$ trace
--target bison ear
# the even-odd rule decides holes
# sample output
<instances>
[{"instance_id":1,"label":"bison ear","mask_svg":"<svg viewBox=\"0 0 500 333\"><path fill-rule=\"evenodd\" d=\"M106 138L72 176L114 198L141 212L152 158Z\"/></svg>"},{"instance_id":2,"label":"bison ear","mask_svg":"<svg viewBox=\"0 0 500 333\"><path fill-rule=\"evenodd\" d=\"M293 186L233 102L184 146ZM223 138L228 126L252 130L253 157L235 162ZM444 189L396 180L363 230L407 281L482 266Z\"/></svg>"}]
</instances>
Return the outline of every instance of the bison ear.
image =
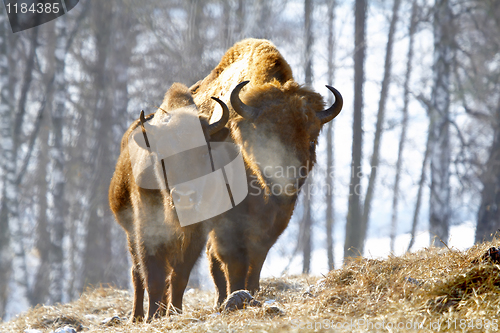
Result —
<instances>
[{"instance_id":1,"label":"bison ear","mask_svg":"<svg viewBox=\"0 0 500 333\"><path fill-rule=\"evenodd\" d=\"M225 127L211 135L210 136L210 141L215 142L222 142L226 140L230 133L230 130L227 128Z\"/></svg>"},{"instance_id":2,"label":"bison ear","mask_svg":"<svg viewBox=\"0 0 500 333\"><path fill-rule=\"evenodd\" d=\"M192 94L196 94L196 93L202 82L202 80L200 80L194 84L190 87L189 88L189 92Z\"/></svg>"}]
</instances>

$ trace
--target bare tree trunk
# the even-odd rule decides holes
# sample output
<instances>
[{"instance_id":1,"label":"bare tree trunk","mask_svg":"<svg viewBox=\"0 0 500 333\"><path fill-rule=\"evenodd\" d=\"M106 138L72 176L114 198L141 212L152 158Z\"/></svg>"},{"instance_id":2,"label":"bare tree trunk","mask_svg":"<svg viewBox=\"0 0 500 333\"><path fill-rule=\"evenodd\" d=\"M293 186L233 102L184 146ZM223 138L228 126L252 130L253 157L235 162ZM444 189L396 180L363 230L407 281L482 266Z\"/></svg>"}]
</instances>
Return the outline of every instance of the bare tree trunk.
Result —
<instances>
[{"instance_id":1,"label":"bare tree trunk","mask_svg":"<svg viewBox=\"0 0 500 333\"><path fill-rule=\"evenodd\" d=\"M394 252L395 246L395 240L397 232L398 206L400 177L402 168L404 146L406 141L406 135L408 123L408 115L409 95L410 91L409 87L412 71L413 50L414 38L417 22L417 3L413 2L412 6L409 31L409 43L407 57L407 62L404 86L404 97L403 95L404 103L402 113L402 125L398 149L398 156L396 164L392 209L390 236L390 248L391 252Z\"/></svg>"},{"instance_id":2,"label":"bare tree trunk","mask_svg":"<svg viewBox=\"0 0 500 333\"><path fill-rule=\"evenodd\" d=\"M224 24L222 38L222 45L224 49L228 49L234 42L233 33L234 33L233 28L232 19L232 0L222 0L222 5L223 13L222 15Z\"/></svg>"},{"instance_id":3,"label":"bare tree trunk","mask_svg":"<svg viewBox=\"0 0 500 333\"><path fill-rule=\"evenodd\" d=\"M312 47L313 43L312 24L312 19L313 5L312 0L304 0L304 25L305 39L304 37L305 45L305 54L304 58L305 68L305 84L311 86L312 84Z\"/></svg>"},{"instance_id":4,"label":"bare tree trunk","mask_svg":"<svg viewBox=\"0 0 500 333\"><path fill-rule=\"evenodd\" d=\"M256 4L253 6L256 10L255 14L258 19L256 21L257 25L255 30L255 36L258 38L262 38L266 39L269 38L269 24L271 24L270 19L271 9L269 5L269 0L255 0Z\"/></svg>"},{"instance_id":5,"label":"bare tree trunk","mask_svg":"<svg viewBox=\"0 0 500 333\"><path fill-rule=\"evenodd\" d=\"M326 138L327 144L327 174L326 178L327 190L325 201L326 201L326 245L328 266L329 270L334 270L334 243L332 235L335 219L334 190L334 178L335 166L333 141L334 137L334 122L332 121L327 126ZM327 47L328 71L327 75L329 84L333 84L335 68L334 65L335 53L335 16L336 0L328 1L328 43ZM330 96L330 105L333 98Z\"/></svg>"},{"instance_id":6,"label":"bare tree trunk","mask_svg":"<svg viewBox=\"0 0 500 333\"><path fill-rule=\"evenodd\" d=\"M483 185L483 189L481 193L481 203L478 212L478 218L475 236L475 243L492 240L495 235L499 230L500 224L500 99L499 99L494 120L494 134L493 141L491 145L488 159L485 166L485 170L481 177Z\"/></svg>"},{"instance_id":7,"label":"bare tree trunk","mask_svg":"<svg viewBox=\"0 0 500 333\"><path fill-rule=\"evenodd\" d=\"M28 296L29 289L27 276L26 255L24 241L25 243L25 229L19 215L19 208L20 188L19 184L23 174L15 174L18 170L18 159L21 143L21 137L29 91L33 80L33 76L38 37L38 32L39 28L35 27L30 30L29 41L29 50L26 61L17 109L15 113L13 126L11 160L5 163L11 164L7 168L7 173L15 178L7 181L7 198L9 210L8 215L9 224L11 232L11 244L14 254L14 258L12 262L12 269L15 285L16 283L16 292L14 301L18 301ZM9 184L11 180L13 183ZM10 138L6 140L10 141Z\"/></svg>"},{"instance_id":8,"label":"bare tree trunk","mask_svg":"<svg viewBox=\"0 0 500 333\"><path fill-rule=\"evenodd\" d=\"M35 241L35 246L39 255L39 264L35 273L32 287L29 291L28 300L32 306L45 303L50 299L52 263L54 259L53 252L53 243L51 237L52 226L48 219L49 201L47 198L50 193L47 178L50 161L49 135L51 134L50 117L42 116L39 134L39 151L37 163L35 183L37 196L38 210ZM47 51L45 55L46 63L46 71L43 78L46 89L45 107L49 113L53 113L54 87L55 66L54 58L57 40L55 30L55 21L45 25L47 34L45 41ZM52 211L51 217L54 218Z\"/></svg>"},{"instance_id":9,"label":"bare tree trunk","mask_svg":"<svg viewBox=\"0 0 500 333\"><path fill-rule=\"evenodd\" d=\"M50 260L51 242L50 231L47 214L48 208L47 195L48 191L47 176L47 167L49 162L48 155L49 128L48 117L43 117L39 138L40 145L37 164L36 178L35 182L37 190L38 213L36 229L35 246L39 255L39 265L34 275L34 281L28 297L31 306L45 303L49 300L50 282ZM48 101L50 104L50 97Z\"/></svg>"},{"instance_id":10,"label":"bare tree trunk","mask_svg":"<svg viewBox=\"0 0 500 333\"><path fill-rule=\"evenodd\" d=\"M198 81L197 71L191 70L192 64L196 63L200 65L200 70L203 68L202 57L204 49L202 34L203 30L203 11L205 2L201 0L191 0L187 1L189 13L188 18L189 22L187 34L187 39L185 45L187 45L188 57L181 57L185 60L184 67L186 70L186 83L192 84Z\"/></svg>"},{"instance_id":11,"label":"bare tree trunk","mask_svg":"<svg viewBox=\"0 0 500 333\"><path fill-rule=\"evenodd\" d=\"M312 194L307 190L303 191L304 195L304 214L302 222L302 238L303 261L302 274L310 274L311 258L312 246L311 242L312 232L312 223L311 208L311 204L309 196Z\"/></svg>"},{"instance_id":12,"label":"bare tree trunk","mask_svg":"<svg viewBox=\"0 0 500 333\"><path fill-rule=\"evenodd\" d=\"M90 203L87 228L87 234L85 238L85 249L83 261L83 272L82 287L103 283L110 283L110 276L113 272L109 268L113 261L111 246L111 223L114 223L110 211L107 198L107 190L112 174L112 165L110 147L112 143L110 130L113 126L112 108L111 79L108 68L110 68L110 50L109 46L111 41L113 9L111 2L93 2L92 7L92 22L94 30L93 34L96 41L96 51L97 55L93 73L95 92L93 97L94 123L94 140L92 148L92 166L93 178L90 183L89 192Z\"/></svg>"},{"instance_id":13,"label":"bare tree trunk","mask_svg":"<svg viewBox=\"0 0 500 333\"><path fill-rule=\"evenodd\" d=\"M50 294L52 303L57 303L62 301L62 296L64 276L64 268L63 241L65 233L65 219L67 215L67 205L64 193L66 181L64 171L65 165L63 135L63 123L65 111L65 95L66 91L64 74L65 70L65 58L67 47L67 39L65 19L66 18L62 17L55 21L55 35L56 39L53 56L55 61L53 106L51 108L52 129L51 134L53 144L50 150L51 163L50 172L50 190L52 198L51 217L52 230L51 265L51 286Z\"/></svg>"},{"instance_id":14,"label":"bare tree trunk","mask_svg":"<svg viewBox=\"0 0 500 333\"><path fill-rule=\"evenodd\" d=\"M13 125L11 98L9 91L9 45L8 34L9 30L6 12L2 11L0 17L0 120L0 134L2 138L0 141L0 159L1 183L0 222L0 321L5 315L6 305L9 292L8 287L12 265L12 254L10 248L10 239L11 233L9 225L9 219L11 203L15 198L15 167L13 157Z\"/></svg>"},{"instance_id":15,"label":"bare tree trunk","mask_svg":"<svg viewBox=\"0 0 500 333\"><path fill-rule=\"evenodd\" d=\"M68 235L70 240L69 255L69 265L71 277L69 279L67 287L67 293L70 299L75 299L79 297L86 279L85 268L86 235L88 232L88 228L92 194L88 188L92 180L89 176L89 169L93 161L88 155L87 151L96 152L90 146L95 135L94 128L93 128L95 113L88 113L95 105L94 95L82 87L81 92L86 95L82 105L75 108L79 119L74 128L69 128L75 133L73 139L77 143L67 147L68 151L68 155L72 157L68 162L68 173L67 196L70 203L69 209L71 222L68 229ZM79 147L86 147L85 152Z\"/></svg>"},{"instance_id":16,"label":"bare tree trunk","mask_svg":"<svg viewBox=\"0 0 500 333\"><path fill-rule=\"evenodd\" d=\"M362 154L362 121L364 74L365 53L366 45L365 40L367 0L355 0L355 29L354 70L354 105L353 128L352 160L351 165L351 176L349 192L348 210L346 226L346 233L344 247L344 259L355 257L363 254L364 237L361 230L363 225L360 200L361 186L360 182L361 180L360 174L362 170L361 166Z\"/></svg>"},{"instance_id":17,"label":"bare tree trunk","mask_svg":"<svg viewBox=\"0 0 500 333\"><path fill-rule=\"evenodd\" d=\"M236 10L236 22L234 30L234 36L236 36L236 40L239 40L243 38L246 26L246 22L245 18L246 14L245 4L244 0L238 0L238 6Z\"/></svg>"},{"instance_id":18,"label":"bare tree trunk","mask_svg":"<svg viewBox=\"0 0 500 333\"><path fill-rule=\"evenodd\" d=\"M137 20L124 8L119 7L115 12L113 41L112 44L114 45L112 54L113 62L113 104L112 115L114 133L123 133L128 127L127 111L129 102L129 94L128 90L129 78L129 69L131 60L132 52L135 46L136 37L138 33L137 28ZM115 282L117 287L126 288L130 279L129 272L130 263L128 259L127 242L125 233L118 223L112 223L112 235L113 267L112 271L115 275L111 278ZM111 135L111 161L116 161L119 155L121 135Z\"/></svg>"},{"instance_id":19,"label":"bare tree trunk","mask_svg":"<svg viewBox=\"0 0 500 333\"><path fill-rule=\"evenodd\" d=\"M310 266L312 246L311 240L312 234L311 198L312 194L309 190L309 184L303 192L304 194L304 217L302 223L302 233L301 237L302 241L303 259L303 266L302 273L306 274L310 273ZM305 81L306 85L311 86L312 84L312 47L313 43L312 26L312 17L313 5L312 0L304 0L304 32L305 50L304 57ZM308 177L309 183L312 183L312 175Z\"/></svg>"},{"instance_id":20,"label":"bare tree trunk","mask_svg":"<svg viewBox=\"0 0 500 333\"><path fill-rule=\"evenodd\" d=\"M334 149L333 145L334 131L334 123L330 122L327 126L326 138L327 142L327 168L326 185L327 191L325 201L326 199L326 239L327 261L329 270L334 270L334 250L333 229L335 222L334 188L334 174L335 170L334 161Z\"/></svg>"},{"instance_id":21,"label":"bare tree trunk","mask_svg":"<svg viewBox=\"0 0 500 333\"><path fill-rule=\"evenodd\" d=\"M425 182L426 176L426 169L432 146L433 139L430 125L429 123L429 128L427 138L426 146L423 160L421 170L420 180L419 181L417 197L413 217L411 230L410 235L411 236L407 251L410 251L414 244L416 230L419 218L420 209L421 205L422 194Z\"/></svg>"},{"instance_id":22,"label":"bare tree trunk","mask_svg":"<svg viewBox=\"0 0 500 333\"><path fill-rule=\"evenodd\" d=\"M449 169L451 160L449 142L449 116L450 94L450 70L453 54L452 50L453 44L453 15L448 0L437 0L434 9L433 29L434 33L434 62L433 71L434 81L431 100L432 107L430 111L433 145L430 158L431 164L430 213L430 243L440 247L445 245L441 242L447 243L449 234L450 196L450 174Z\"/></svg>"},{"instance_id":23,"label":"bare tree trunk","mask_svg":"<svg viewBox=\"0 0 500 333\"><path fill-rule=\"evenodd\" d=\"M28 94L31 86L33 72L35 61L36 50L38 37L38 33L39 27L34 28L30 29L30 46L29 53L27 57L25 69L23 75L23 81L16 113L15 115L14 130L13 136L14 140L14 148L18 148L20 145L20 139L22 127L24 121L24 117L26 113L26 106ZM14 152L16 155L17 153L15 150Z\"/></svg>"},{"instance_id":24,"label":"bare tree trunk","mask_svg":"<svg viewBox=\"0 0 500 333\"><path fill-rule=\"evenodd\" d=\"M392 12L392 16L389 29L388 39L386 47L386 51L384 67L384 73L381 88L380 98L378 108L376 128L375 132L373 150L370 163L370 174L364 204L362 226L360 232L362 232L362 239L365 240L371 211L371 205L373 197L379 165L381 140L382 139L385 116L386 103L391 79L393 46L395 29L398 20L398 16L401 0L394 0Z\"/></svg>"},{"instance_id":25,"label":"bare tree trunk","mask_svg":"<svg viewBox=\"0 0 500 333\"><path fill-rule=\"evenodd\" d=\"M302 251L303 257L303 261L302 274L310 274L311 259L312 245L311 241L312 233L312 223L311 204L312 188L313 178L311 173L307 178L302 187L300 192L302 208L303 213L302 218L300 222L299 228L298 243L297 249Z\"/></svg>"}]
</instances>

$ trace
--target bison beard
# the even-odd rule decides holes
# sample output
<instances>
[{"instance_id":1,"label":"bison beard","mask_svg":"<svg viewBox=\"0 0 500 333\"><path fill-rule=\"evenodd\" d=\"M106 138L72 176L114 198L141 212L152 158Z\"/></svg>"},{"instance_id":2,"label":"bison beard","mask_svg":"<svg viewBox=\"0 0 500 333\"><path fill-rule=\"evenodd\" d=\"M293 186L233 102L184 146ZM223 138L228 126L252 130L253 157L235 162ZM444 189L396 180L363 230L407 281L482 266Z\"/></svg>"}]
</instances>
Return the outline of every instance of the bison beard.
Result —
<instances>
[{"instance_id":1,"label":"bison beard","mask_svg":"<svg viewBox=\"0 0 500 333\"><path fill-rule=\"evenodd\" d=\"M147 319L168 313L182 311L182 297L187 284L190 272L204 246L210 226L209 222L198 223L181 227L176 212L173 208L172 192L160 184L154 189L146 189L138 185L132 171L131 156L128 148L129 138L135 139L134 130L140 126L140 119L136 120L129 128L122 138L120 154L109 190L110 206L118 222L125 229L132 261L132 280L134 288L133 310L131 320L142 320L144 313L143 305L144 291L148 290L149 300ZM177 109L195 104L186 86L177 83L172 85L166 94L162 105L155 114L150 115L145 119L141 115L141 120L159 123L167 117L175 117ZM206 141L222 141L229 135L229 130L224 127L228 119L228 110L224 103L218 101L223 109L223 115L219 121L210 125L205 117L199 116ZM161 142L163 146L170 142Z\"/></svg>"},{"instance_id":2,"label":"bison beard","mask_svg":"<svg viewBox=\"0 0 500 333\"><path fill-rule=\"evenodd\" d=\"M262 170L267 166L275 167L280 166L285 170L306 170L306 174L311 170L315 162L315 150L321 126L336 117L342 108L342 97L334 88L328 87L335 95L335 104L325 111L321 95L299 85L294 81L290 67L273 44L266 40L248 39L236 44L228 50L217 67L204 79L193 85L190 89L203 114L214 117L214 103L208 97L217 96L225 101L231 100L229 125L233 142L240 146L245 163L248 183L257 181L261 191L249 195L238 206L214 219L214 228L209 234L207 250L211 274L215 283L218 295L216 303L219 307L228 295L237 290L247 289L255 293L259 288L259 280L262 267L269 250L288 225L301 186L305 179L305 174L289 176L268 175ZM290 184L298 184L291 193L274 194L271 190L276 183L290 188Z\"/></svg>"}]
</instances>

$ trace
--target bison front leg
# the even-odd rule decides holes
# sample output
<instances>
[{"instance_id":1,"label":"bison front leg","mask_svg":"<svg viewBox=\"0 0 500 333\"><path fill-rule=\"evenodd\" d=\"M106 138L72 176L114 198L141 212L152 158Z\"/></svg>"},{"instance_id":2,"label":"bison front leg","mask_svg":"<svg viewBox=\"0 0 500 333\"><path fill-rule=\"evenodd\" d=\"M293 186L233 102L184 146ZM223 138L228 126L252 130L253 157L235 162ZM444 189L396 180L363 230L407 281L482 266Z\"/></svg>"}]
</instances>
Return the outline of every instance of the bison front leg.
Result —
<instances>
[{"instance_id":1,"label":"bison front leg","mask_svg":"<svg viewBox=\"0 0 500 333\"><path fill-rule=\"evenodd\" d=\"M218 289L219 296L217 302L219 304L223 302L228 295L235 291L245 289L245 285L247 274L249 267L249 262L246 248L242 242L236 241L234 237L218 233L216 237L213 233L210 238L208 247L211 272ZM221 282L220 271L221 267L224 272L225 288L225 294L223 291L224 283Z\"/></svg>"},{"instance_id":2,"label":"bison front leg","mask_svg":"<svg viewBox=\"0 0 500 333\"><path fill-rule=\"evenodd\" d=\"M225 273L226 279L228 283L227 288L227 294L230 294L235 291L245 289L246 285L245 285L247 273L249 268L249 264L248 257L243 249L228 257L223 259L225 266Z\"/></svg>"},{"instance_id":3,"label":"bison front leg","mask_svg":"<svg viewBox=\"0 0 500 333\"><path fill-rule=\"evenodd\" d=\"M250 265L247 277L247 283L246 285L248 290L253 294L259 291L260 287L260 276L263 265L268 251L267 250L264 254L260 253L251 257L250 261Z\"/></svg>"},{"instance_id":4,"label":"bison front leg","mask_svg":"<svg viewBox=\"0 0 500 333\"><path fill-rule=\"evenodd\" d=\"M173 271L170 277L170 301L168 307L168 314L178 314L182 313L182 301L183 295L187 285L189 278L189 273L186 277L182 272L177 272Z\"/></svg>"},{"instance_id":5,"label":"bison front leg","mask_svg":"<svg viewBox=\"0 0 500 333\"><path fill-rule=\"evenodd\" d=\"M219 308L227 297L227 286L226 279L223 266L223 263L219 261L216 257L215 253L213 253L209 242L207 245L207 255L209 263L209 269L215 285L216 293L217 294L215 307Z\"/></svg>"},{"instance_id":6,"label":"bison front leg","mask_svg":"<svg viewBox=\"0 0 500 333\"><path fill-rule=\"evenodd\" d=\"M184 292L188 283L190 274L206 243L206 234L203 230L204 226L200 225L192 226L185 227L185 232L190 234L190 241L183 254L183 260L174 264L170 278L170 296L169 313L178 313L182 312L182 301Z\"/></svg>"},{"instance_id":7,"label":"bison front leg","mask_svg":"<svg viewBox=\"0 0 500 333\"><path fill-rule=\"evenodd\" d=\"M141 321L144 316L143 301L144 303L144 291L145 291L143 283L139 265L133 265L131 272L132 277L132 281L134 289L133 310L130 320L132 322Z\"/></svg>"},{"instance_id":8,"label":"bison front leg","mask_svg":"<svg viewBox=\"0 0 500 333\"><path fill-rule=\"evenodd\" d=\"M145 255L143 263L144 275L149 298L149 304L147 318L148 322L154 317L152 316L158 317L166 314L166 307L161 305L165 295L166 279L168 275L168 268L166 262L166 251L164 247L159 247L153 255Z\"/></svg>"},{"instance_id":9,"label":"bison front leg","mask_svg":"<svg viewBox=\"0 0 500 333\"><path fill-rule=\"evenodd\" d=\"M132 267L131 272L132 282L134 289L133 308L132 313L130 319L131 322L142 321L144 316L144 310L143 306L144 296L144 290L145 292L140 266L140 256L139 256L134 243L128 232L128 243L132 261Z\"/></svg>"}]
</instances>

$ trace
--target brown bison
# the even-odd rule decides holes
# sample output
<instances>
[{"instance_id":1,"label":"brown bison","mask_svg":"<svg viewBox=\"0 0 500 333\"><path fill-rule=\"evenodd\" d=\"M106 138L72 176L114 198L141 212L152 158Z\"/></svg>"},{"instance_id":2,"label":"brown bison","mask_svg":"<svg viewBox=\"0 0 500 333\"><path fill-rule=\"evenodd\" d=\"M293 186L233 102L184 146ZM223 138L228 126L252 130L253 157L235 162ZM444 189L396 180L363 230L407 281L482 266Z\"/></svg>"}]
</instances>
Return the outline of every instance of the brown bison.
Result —
<instances>
[{"instance_id":1,"label":"brown bison","mask_svg":"<svg viewBox=\"0 0 500 333\"><path fill-rule=\"evenodd\" d=\"M309 88L301 86L294 81L290 67L272 43L266 40L248 39L236 44L226 52L218 66L204 79L189 88L202 113L217 118L214 103L207 97L216 96L223 100L231 102L229 126L232 140L241 148L247 171L247 178L250 188L248 196L235 208L217 217L208 240L207 251L211 273L218 293L217 304L221 304L230 292L246 288L253 292L258 291L261 268L269 250L288 225L302 184L315 163L317 138L323 125L337 116L341 110L343 102L340 93L332 87L327 86L335 96L335 104L325 110L322 97Z\"/></svg>"},{"instance_id":2,"label":"brown bison","mask_svg":"<svg viewBox=\"0 0 500 333\"><path fill-rule=\"evenodd\" d=\"M201 135L206 149L208 141L222 141L229 135L229 130L224 127L229 117L229 111L224 103L216 99L222 107L222 118L209 126L208 120L204 115L199 116L191 95L186 86L176 83L166 93L161 107L154 113L145 118L143 114L131 125L122 138L120 154L109 190L110 206L119 224L125 229L132 260L132 278L134 289L133 311L131 320L140 320L144 317L143 302L145 288L149 296L148 321L155 315L161 315L182 309L182 297L192 268L204 247L210 226L210 222L196 223L181 227L178 216L182 211L191 211L196 208L197 195L204 195L188 188L181 188L171 182L170 178L164 177L166 173L165 166L172 168L170 164L163 162L167 150L176 150L176 146L190 140L195 133L187 133L179 126L187 122L201 123ZM193 162L202 165L208 161L199 159Z\"/></svg>"}]
</instances>

